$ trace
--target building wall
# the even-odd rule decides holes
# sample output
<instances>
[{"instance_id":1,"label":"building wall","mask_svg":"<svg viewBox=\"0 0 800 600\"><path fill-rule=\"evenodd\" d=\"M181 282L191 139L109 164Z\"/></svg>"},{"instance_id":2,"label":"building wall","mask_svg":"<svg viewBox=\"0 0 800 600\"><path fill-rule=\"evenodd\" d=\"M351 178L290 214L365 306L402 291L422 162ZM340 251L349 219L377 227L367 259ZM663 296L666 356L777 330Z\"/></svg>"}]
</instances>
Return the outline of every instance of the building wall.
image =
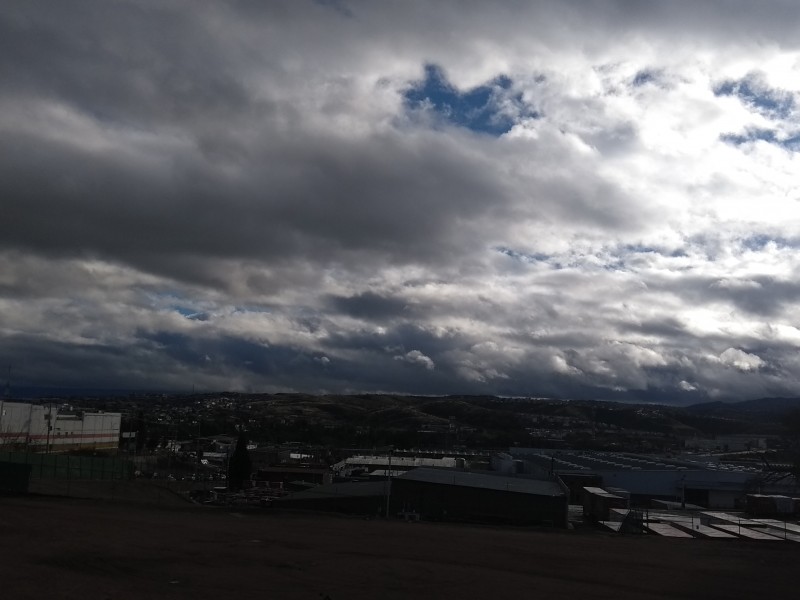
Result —
<instances>
[{"instance_id":1,"label":"building wall","mask_svg":"<svg viewBox=\"0 0 800 600\"><path fill-rule=\"evenodd\" d=\"M722 508L729 509L740 508L744 500L742 492L738 491L714 490L708 490L708 506L714 508Z\"/></svg>"},{"instance_id":2,"label":"building wall","mask_svg":"<svg viewBox=\"0 0 800 600\"><path fill-rule=\"evenodd\" d=\"M461 520L523 524L547 524L562 528L567 521L568 501L566 495L548 496L471 487L424 482L397 478L392 481L390 513L396 514L402 511L417 512L423 519L446 520Z\"/></svg>"},{"instance_id":3,"label":"building wall","mask_svg":"<svg viewBox=\"0 0 800 600\"><path fill-rule=\"evenodd\" d=\"M646 497L680 499L685 488L688 498L693 493L702 492L709 508L732 508L737 498L743 499L744 494L753 475L746 473L698 470L676 471L665 471L597 471L602 478L604 486L613 486L627 490L639 499ZM701 500L695 503L706 504Z\"/></svg>"},{"instance_id":4,"label":"building wall","mask_svg":"<svg viewBox=\"0 0 800 600\"><path fill-rule=\"evenodd\" d=\"M58 415L55 420L54 427L50 437L51 448L62 450L79 448L112 449L117 448L119 443L121 420L121 413L84 413L82 417Z\"/></svg>"},{"instance_id":5,"label":"building wall","mask_svg":"<svg viewBox=\"0 0 800 600\"><path fill-rule=\"evenodd\" d=\"M303 481L321 485L326 485L332 483L333 479L333 472L324 469L295 467L289 466L284 467L278 466L266 467L257 469L254 478L259 481L282 482L286 484L293 481Z\"/></svg>"},{"instance_id":6,"label":"building wall","mask_svg":"<svg viewBox=\"0 0 800 600\"><path fill-rule=\"evenodd\" d=\"M273 505L277 508L282 508L336 512L361 515L373 517L385 515L386 498L388 487L387 482L346 482L348 483L324 485L277 499Z\"/></svg>"},{"instance_id":7,"label":"building wall","mask_svg":"<svg viewBox=\"0 0 800 600\"><path fill-rule=\"evenodd\" d=\"M46 435L47 431L46 422L47 406L22 403L3 402L0 411L0 442L5 445L26 444L29 440L41 435Z\"/></svg>"},{"instance_id":8,"label":"building wall","mask_svg":"<svg viewBox=\"0 0 800 600\"><path fill-rule=\"evenodd\" d=\"M121 420L121 413L83 413L82 415L60 414L57 406L10 402L3 402L0 408L0 445L7 447L28 446L35 450L57 452L78 449L116 449L119 443Z\"/></svg>"},{"instance_id":9,"label":"building wall","mask_svg":"<svg viewBox=\"0 0 800 600\"><path fill-rule=\"evenodd\" d=\"M544 477L552 469L570 486L570 477L592 474L601 478L603 487L614 487L627 490L635 504L645 504L651 499L662 499L678 501L685 495L687 501L711 508L729 508L742 501L746 492L750 490L758 477L756 472L741 470L708 469L690 461L666 460L663 468L649 468L630 464L626 467L615 468L606 460L600 461L607 466L600 466L597 461L592 459L592 453L587 453L588 460L579 471L569 461L581 463L580 452L565 452L566 457L575 456L567 461L555 451L517 448L510 451L514 456L527 457L526 461L536 473ZM627 460L624 453L620 455L622 463Z\"/></svg>"},{"instance_id":10,"label":"building wall","mask_svg":"<svg viewBox=\"0 0 800 600\"><path fill-rule=\"evenodd\" d=\"M23 465L29 469L29 478L34 479L105 480L112 479L129 479L133 477L134 471L134 466L132 461L115 458L90 456L72 456L67 454L51 453L35 453L27 451L0 451L0 463Z\"/></svg>"},{"instance_id":11,"label":"building wall","mask_svg":"<svg viewBox=\"0 0 800 600\"><path fill-rule=\"evenodd\" d=\"M584 490L585 487L602 487L603 483L601 475L591 474L561 473L559 476L560 480L564 483L569 491L570 500L568 501L572 504L583 504L585 495Z\"/></svg>"}]
</instances>

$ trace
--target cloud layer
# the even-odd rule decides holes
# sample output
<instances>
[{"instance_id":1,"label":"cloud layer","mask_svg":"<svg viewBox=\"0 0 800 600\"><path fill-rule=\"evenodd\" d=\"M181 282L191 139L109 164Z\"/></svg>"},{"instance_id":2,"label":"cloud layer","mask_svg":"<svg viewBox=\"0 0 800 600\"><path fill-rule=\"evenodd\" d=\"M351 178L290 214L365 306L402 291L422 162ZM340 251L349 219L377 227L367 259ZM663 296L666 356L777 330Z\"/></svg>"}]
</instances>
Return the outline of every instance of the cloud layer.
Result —
<instances>
[{"instance_id":1,"label":"cloud layer","mask_svg":"<svg viewBox=\"0 0 800 600\"><path fill-rule=\"evenodd\" d=\"M11 2L0 13L0 360L12 366L17 385L132 388L354 391L580 396L673 402L799 394L800 94L800 12L794 1L653 3L627 0L511 2L215 2Z\"/></svg>"}]
</instances>

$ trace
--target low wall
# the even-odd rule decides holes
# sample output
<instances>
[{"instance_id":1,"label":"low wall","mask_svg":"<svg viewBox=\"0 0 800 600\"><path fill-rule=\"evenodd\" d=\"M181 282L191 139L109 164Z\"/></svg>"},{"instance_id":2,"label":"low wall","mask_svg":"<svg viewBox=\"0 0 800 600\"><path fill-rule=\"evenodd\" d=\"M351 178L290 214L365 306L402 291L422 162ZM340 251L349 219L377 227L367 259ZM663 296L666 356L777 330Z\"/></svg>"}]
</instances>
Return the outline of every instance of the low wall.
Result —
<instances>
[{"instance_id":1,"label":"low wall","mask_svg":"<svg viewBox=\"0 0 800 600\"><path fill-rule=\"evenodd\" d=\"M127 460L112 458L62 455L58 454L43 454L19 452L0 452L0 462L29 466L31 479L105 480L117 480L132 479L134 472L133 463Z\"/></svg>"}]
</instances>

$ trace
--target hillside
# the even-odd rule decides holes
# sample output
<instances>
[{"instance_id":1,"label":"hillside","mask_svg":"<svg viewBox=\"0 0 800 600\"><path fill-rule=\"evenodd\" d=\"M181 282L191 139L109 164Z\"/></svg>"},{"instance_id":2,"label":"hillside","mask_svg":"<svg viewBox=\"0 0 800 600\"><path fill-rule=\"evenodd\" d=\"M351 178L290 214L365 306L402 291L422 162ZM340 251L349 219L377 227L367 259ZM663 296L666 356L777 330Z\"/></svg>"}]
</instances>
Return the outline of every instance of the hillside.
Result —
<instances>
[{"instance_id":1,"label":"hillside","mask_svg":"<svg viewBox=\"0 0 800 600\"><path fill-rule=\"evenodd\" d=\"M227 392L140 399L82 399L83 405L106 410L119 410L129 415L128 426L134 429L139 415L148 415L149 439L163 438L167 432L185 439L197 435L198 427L208 433L232 432L239 424L245 424L251 437L261 443L281 443L299 441L335 447L355 447L366 448L389 445L400 447L497 447L566 444L574 447L620 449L635 451L668 451L678 449L685 438L738 434L783 436L794 427L791 415L800 414L800 399L771 398L737 403L717 402L685 407L589 400L570 400L457 395L436 397L383 394L334 395L282 394L247 394Z\"/></svg>"},{"instance_id":2,"label":"hillside","mask_svg":"<svg viewBox=\"0 0 800 600\"><path fill-rule=\"evenodd\" d=\"M793 567L800 556L797 544L666 539L654 536L627 537L592 533L399 522L289 513L246 514L200 508L168 509L77 500L0 498L0 511L15 517L0 524L0 570L4 599L47 598L83 600L264 598L341 600L474 598L513 599L529 597L634 600L649 598L720 600L793 597L797 587Z\"/></svg>"}]
</instances>

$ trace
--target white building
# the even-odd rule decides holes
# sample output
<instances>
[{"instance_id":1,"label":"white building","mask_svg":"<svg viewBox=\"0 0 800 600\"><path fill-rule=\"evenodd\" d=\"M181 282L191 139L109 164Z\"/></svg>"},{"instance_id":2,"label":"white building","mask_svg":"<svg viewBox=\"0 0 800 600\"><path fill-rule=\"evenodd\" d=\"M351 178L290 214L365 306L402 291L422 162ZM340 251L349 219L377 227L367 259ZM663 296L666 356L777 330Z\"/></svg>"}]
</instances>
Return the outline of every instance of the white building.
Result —
<instances>
[{"instance_id":1,"label":"white building","mask_svg":"<svg viewBox=\"0 0 800 600\"><path fill-rule=\"evenodd\" d=\"M5 450L26 447L39 452L58 452L81 449L97 449L116 450L119 445L121 420L121 413L75 413L61 411L56 404L38 404L0 401L0 449Z\"/></svg>"}]
</instances>

